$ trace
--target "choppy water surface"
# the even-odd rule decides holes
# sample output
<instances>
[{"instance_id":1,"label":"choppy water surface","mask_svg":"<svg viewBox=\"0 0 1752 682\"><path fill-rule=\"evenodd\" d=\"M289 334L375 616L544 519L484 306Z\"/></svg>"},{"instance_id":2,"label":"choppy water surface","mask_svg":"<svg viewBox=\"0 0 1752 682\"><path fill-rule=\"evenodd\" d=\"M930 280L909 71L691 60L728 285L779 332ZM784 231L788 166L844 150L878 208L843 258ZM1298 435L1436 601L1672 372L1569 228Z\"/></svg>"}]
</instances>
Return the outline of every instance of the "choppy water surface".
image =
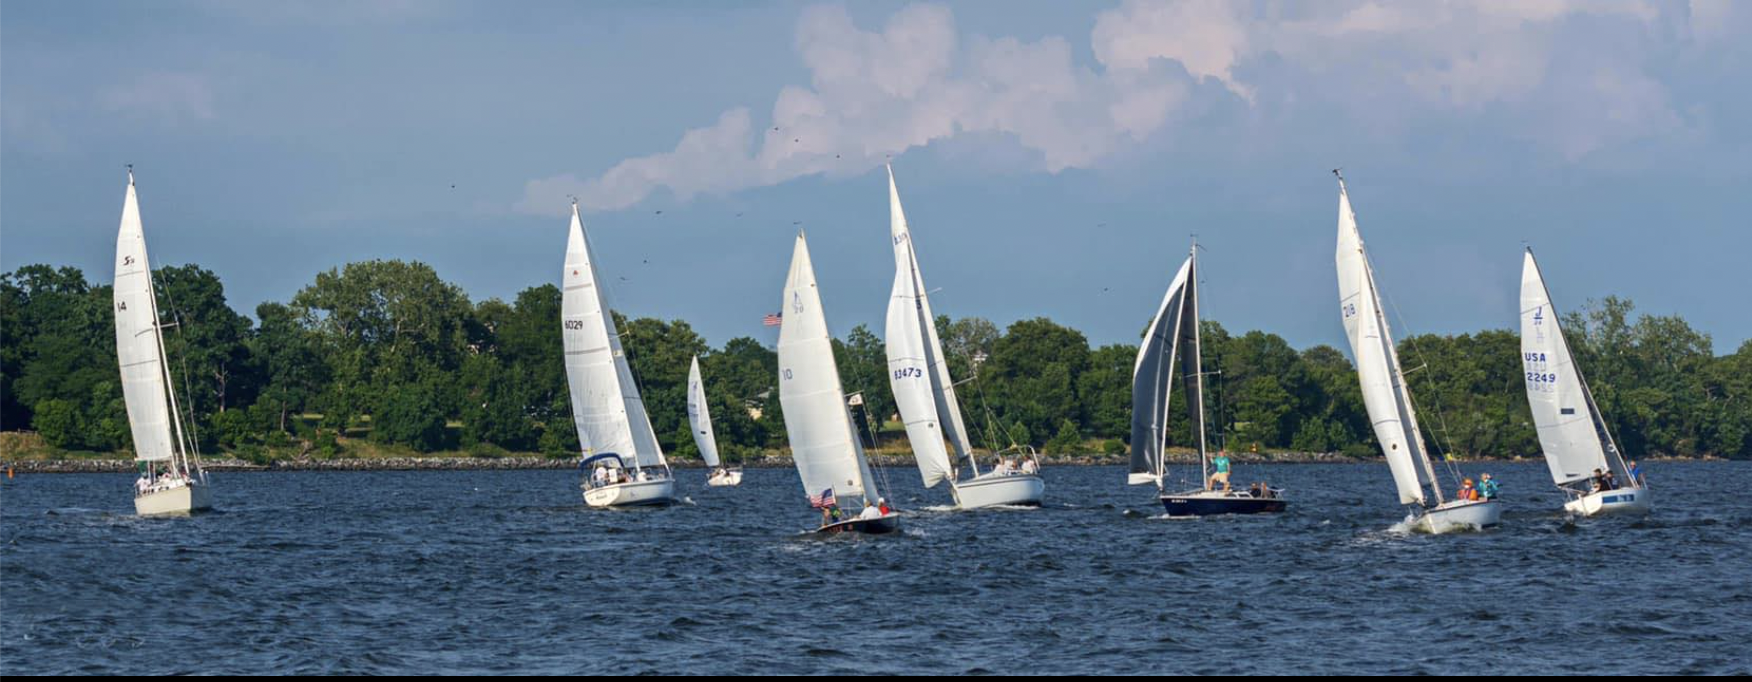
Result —
<instances>
[{"instance_id":1,"label":"choppy water surface","mask_svg":"<svg viewBox=\"0 0 1752 682\"><path fill-rule=\"evenodd\" d=\"M1049 468L1048 507L1036 511L948 512L946 491L921 491L915 471L886 472L907 515L901 537L816 539L799 533L814 521L792 470L750 470L741 489L706 489L699 470L679 472L691 504L665 510L619 512L584 509L569 471L214 474L217 512L189 519L145 520L132 517L127 475L33 475L0 484L0 673L964 673L1749 673L1752 665L1752 464L1675 463L1651 465L1657 511L1646 520L1565 520L1540 464L1489 466L1508 485L1505 526L1484 533L1435 537L1389 532L1404 513L1393 503L1387 470L1379 465L1240 466L1236 481L1267 478L1292 490L1292 510L1281 516L1169 521L1146 488L1126 488L1117 468Z\"/></svg>"}]
</instances>

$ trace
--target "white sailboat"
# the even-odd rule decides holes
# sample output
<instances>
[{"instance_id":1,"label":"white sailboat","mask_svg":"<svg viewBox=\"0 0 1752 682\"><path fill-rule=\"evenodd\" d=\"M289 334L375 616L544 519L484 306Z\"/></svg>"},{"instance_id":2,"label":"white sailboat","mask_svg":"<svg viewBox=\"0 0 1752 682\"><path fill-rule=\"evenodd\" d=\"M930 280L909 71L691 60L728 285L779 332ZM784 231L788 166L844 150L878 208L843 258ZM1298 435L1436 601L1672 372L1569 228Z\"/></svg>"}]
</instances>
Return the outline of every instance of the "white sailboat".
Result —
<instances>
[{"instance_id":1,"label":"white sailboat","mask_svg":"<svg viewBox=\"0 0 1752 682\"><path fill-rule=\"evenodd\" d=\"M1372 271L1341 174L1339 180L1340 195L1336 260L1342 319L1356 363L1366 409L1395 481L1402 505L1417 505L1410 520L1413 527L1431 533L1496 525L1501 519L1501 503L1495 500L1462 500L1446 501L1418 426L1416 414L1381 303Z\"/></svg>"},{"instance_id":2,"label":"white sailboat","mask_svg":"<svg viewBox=\"0 0 1752 682\"><path fill-rule=\"evenodd\" d=\"M164 349L161 318L158 309L131 167L117 241L113 298L117 351L123 392L136 456L142 472L135 486L135 508L139 515L169 515L186 514L211 508L211 492L207 477L200 465L193 438L186 433Z\"/></svg>"},{"instance_id":3,"label":"white sailboat","mask_svg":"<svg viewBox=\"0 0 1752 682\"><path fill-rule=\"evenodd\" d=\"M1607 513L1647 514L1652 504L1649 491L1631 475L1586 382L1571 353L1559 322L1559 318L1530 247L1525 253L1520 296L1521 347L1526 389L1531 411L1553 482L1570 498L1563 507L1569 513L1586 516ZM1579 487L1605 471L1611 471L1617 482L1616 488L1598 486Z\"/></svg>"},{"instance_id":4,"label":"white sailboat","mask_svg":"<svg viewBox=\"0 0 1752 682\"><path fill-rule=\"evenodd\" d=\"M603 298L577 206L574 201L563 274L562 315L565 366L573 415L582 448L581 471L589 471L581 485L585 502L592 507L616 507L666 505L675 502L674 480L662 453L629 366L610 311Z\"/></svg>"},{"instance_id":5,"label":"white sailboat","mask_svg":"<svg viewBox=\"0 0 1752 682\"><path fill-rule=\"evenodd\" d=\"M891 170L888 171L891 209L891 236L896 269L886 320L885 341L890 383L926 488L946 482L960 509L972 509L1001 505L1039 506L1044 492L1038 458L1027 452L1017 464L1004 457L989 471L981 472L971 447L922 279L910 233ZM973 473L969 479L957 480L963 462ZM954 460L950 459L945 440L954 448Z\"/></svg>"},{"instance_id":6,"label":"white sailboat","mask_svg":"<svg viewBox=\"0 0 1752 682\"><path fill-rule=\"evenodd\" d=\"M687 404L689 422L694 441L706 464L711 468L706 485L713 487L738 486L741 481L743 471L739 468L730 468L721 466L698 360L697 355L691 361L688 384Z\"/></svg>"},{"instance_id":7,"label":"white sailboat","mask_svg":"<svg viewBox=\"0 0 1752 682\"><path fill-rule=\"evenodd\" d=\"M1130 484L1154 484L1166 512L1171 516L1196 516L1282 512L1288 506L1280 489L1261 484L1245 490L1215 489L1211 487L1204 408L1201 331L1198 301L1197 244L1173 279L1139 349L1134 366ZM1201 460L1201 485L1199 489L1173 493L1166 492L1166 451L1172 389L1177 382L1182 386L1187 404L1188 418Z\"/></svg>"},{"instance_id":8,"label":"white sailboat","mask_svg":"<svg viewBox=\"0 0 1752 682\"><path fill-rule=\"evenodd\" d=\"M880 511L884 506L851 418L832 350L832 338L828 330L805 237L801 232L795 240L794 252L785 287L777 353L779 364L779 394L792 455L806 494L816 508L837 507L842 500L857 503L849 520L825 519L818 532L859 532L877 534L898 531L898 515Z\"/></svg>"}]
</instances>

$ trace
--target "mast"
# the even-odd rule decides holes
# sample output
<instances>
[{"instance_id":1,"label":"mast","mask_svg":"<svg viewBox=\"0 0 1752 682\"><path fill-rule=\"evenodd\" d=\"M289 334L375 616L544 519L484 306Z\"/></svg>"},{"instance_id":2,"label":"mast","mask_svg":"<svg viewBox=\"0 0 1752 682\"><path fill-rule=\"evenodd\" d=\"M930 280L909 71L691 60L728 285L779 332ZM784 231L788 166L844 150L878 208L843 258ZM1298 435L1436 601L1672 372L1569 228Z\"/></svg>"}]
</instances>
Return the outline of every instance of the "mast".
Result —
<instances>
[{"instance_id":1,"label":"mast","mask_svg":"<svg viewBox=\"0 0 1752 682\"><path fill-rule=\"evenodd\" d=\"M1188 399L1196 413L1197 440L1201 464L1201 484L1206 490L1210 489L1209 459L1206 440L1207 436L1203 401L1202 368L1202 334L1197 283L1198 273L1196 258L1198 246L1194 237L1189 258L1191 268L1187 285L1192 288L1192 322L1194 326L1192 337L1192 356L1196 394L1196 401Z\"/></svg>"}]
</instances>

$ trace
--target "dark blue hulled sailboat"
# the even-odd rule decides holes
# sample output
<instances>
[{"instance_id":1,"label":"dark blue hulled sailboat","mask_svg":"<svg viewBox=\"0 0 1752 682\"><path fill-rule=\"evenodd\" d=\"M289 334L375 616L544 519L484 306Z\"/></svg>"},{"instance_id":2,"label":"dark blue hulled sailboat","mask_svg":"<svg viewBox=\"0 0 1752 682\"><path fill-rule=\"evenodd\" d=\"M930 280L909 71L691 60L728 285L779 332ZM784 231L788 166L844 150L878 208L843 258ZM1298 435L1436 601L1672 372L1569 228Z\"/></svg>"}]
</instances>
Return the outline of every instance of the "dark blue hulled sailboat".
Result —
<instances>
[{"instance_id":1,"label":"dark blue hulled sailboat","mask_svg":"<svg viewBox=\"0 0 1752 682\"><path fill-rule=\"evenodd\" d=\"M1164 508L1170 516L1196 516L1283 512L1287 506L1281 490L1261 483L1245 490L1215 489L1211 488L1204 416L1195 246L1172 282L1140 348L1134 370L1130 484L1155 483ZM1201 458L1202 488L1170 494L1165 489L1165 457L1171 389L1177 379L1183 385L1192 432Z\"/></svg>"}]
</instances>

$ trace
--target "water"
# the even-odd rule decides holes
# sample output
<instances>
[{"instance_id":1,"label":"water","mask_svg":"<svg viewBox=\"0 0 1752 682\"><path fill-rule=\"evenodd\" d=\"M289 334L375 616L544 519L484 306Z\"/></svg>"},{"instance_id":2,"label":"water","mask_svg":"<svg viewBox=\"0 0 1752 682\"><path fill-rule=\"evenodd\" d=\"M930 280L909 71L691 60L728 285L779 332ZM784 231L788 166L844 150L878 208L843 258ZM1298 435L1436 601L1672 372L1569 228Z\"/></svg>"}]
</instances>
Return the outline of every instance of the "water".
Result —
<instances>
[{"instance_id":1,"label":"water","mask_svg":"<svg viewBox=\"0 0 1752 682\"><path fill-rule=\"evenodd\" d=\"M1239 466L1237 482L1265 477L1292 490L1292 510L1280 516L1185 520L1164 519L1148 488L1127 488L1117 468L1049 468L1047 509L948 513L945 491L921 492L915 472L889 469L895 499L908 511L901 537L816 539L799 533L814 522L792 470L750 470L741 489L706 489L699 470L680 472L690 504L661 511L596 511L583 508L570 472L223 473L214 476L217 513L187 519L143 520L132 517L127 475L32 475L0 485L0 672L10 674L125 673L1116 673L1752 673L1752 464L1676 463L1650 465L1657 511L1648 520L1564 520L1539 464L1492 466L1509 495L1504 527L1482 533L1433 537L1388 531L1402 516L1382 465Z\"/></svg>"}]
</instances>

